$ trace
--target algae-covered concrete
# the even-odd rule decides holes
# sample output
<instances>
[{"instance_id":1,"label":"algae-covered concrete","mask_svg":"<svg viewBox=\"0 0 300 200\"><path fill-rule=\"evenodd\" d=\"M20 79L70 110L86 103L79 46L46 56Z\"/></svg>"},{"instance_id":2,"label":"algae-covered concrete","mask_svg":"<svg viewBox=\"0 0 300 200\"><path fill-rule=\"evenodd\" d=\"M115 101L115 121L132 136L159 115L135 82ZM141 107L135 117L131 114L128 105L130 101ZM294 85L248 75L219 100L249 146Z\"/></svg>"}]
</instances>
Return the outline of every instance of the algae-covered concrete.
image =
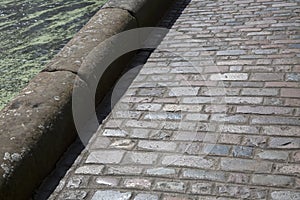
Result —
<instances>
[{"instance_id":1,"label":"algae-covered concrete","mask_svg":"<svg viewBox=\"0 0 300 200\"><path fill-rule=\"evenodd\" d=\"M5 0L0 3L0 109L4 107L38 72L44 68L46 63L52 58L95 13L107 0L83 0L79 1L65 0L48 0L50 1L37 0L31 1L27 0L23 1Z\"/></svg>"}]
</instances>

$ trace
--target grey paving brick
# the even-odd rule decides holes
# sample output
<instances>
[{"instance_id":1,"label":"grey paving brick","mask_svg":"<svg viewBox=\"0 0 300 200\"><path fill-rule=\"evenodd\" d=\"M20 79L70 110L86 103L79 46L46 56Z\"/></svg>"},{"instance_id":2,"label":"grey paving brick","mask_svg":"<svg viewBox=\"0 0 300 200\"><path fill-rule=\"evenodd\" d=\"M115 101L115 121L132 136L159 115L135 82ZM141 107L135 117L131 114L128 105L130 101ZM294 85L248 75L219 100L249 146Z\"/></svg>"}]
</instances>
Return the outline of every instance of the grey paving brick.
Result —
<instances>
[{"instance_id":1,"label":"grey paving brick","mask_svg":"<svg viewBox=\"0 0 300 200\"><path fill-rule=\"evenodd\" d=\"M112 175L137 175L141 174L144 168L140 166L109 166L106 171L105 174Z\"/></svg>"},{"instance_id":2,"label":"grey paving brick","mask_svg":"<svg viewBox=\"0 0 300 200\"><path fill-rule=\"evenodd\" d=\"M131 192L123 192L110 190L107 190L103 191L95 191L97 192L93 195L92 200L109 200L113 199L124 200L129 200L131 198L132 194Z\"/></svg>"},{"instance_id":3,"label":"grey paving brick","mask_svg":"<svg viewBox=\"0 0 300 200\"><path fill-rule=\"evenodd\" d=\"M157 153L153 153L135 152L127 152L127 153L124 158L123 163L128 164L154 164L156 161L158 157L158 155Z\"/></svg>"},{"instance_id":4,"label":"grey paving brick","mask_svg":"<svg viewBox=\"0 0 300 200\"><path fill-rule=\"evenodd\" d=\"M222 182L226 181L226 174L224 172L220 171L212 171L204 170L188 169L184 169L182 173L182 177L187 178L201 180L217 181L221 181Z\"/></svg>"},{"instance_id":5,"label":"grey paving brick","mask_svg":"<svg viewBox=\"0 0 300 200\"><path fill-rule=\"evenodd\" d=\"M97 177L95 181L98 185L103 186L117 186L119 184L120 180L116 178L110 177L98 177L98 179Z\"/></svg>"},{"instance_id":6,"label":"grey paving brick","mask_svg":"<svg viewBox=\"0 0 300 200\"><path fill-rule=\"evenodd\" d=\"M85 198L87 196L87 192L82 190L71 190L67 191L64 191L60 194L58 198L61 199L71 200L76 199L80 200Z\"/></svg>"},{"instance_id":7,"label":"grey paving brick","mask_svg":"<svg viewBox=\"0 0 300 200\"><path fill-rule=\"evenodd\" d=\"M254 134L258 134L259 132L259 128L254 126L242 125L230 125L225 124L221 126L217 129L220 131L228 133L239 133Z\"/></svg>"},{"instance_id":8,"label":"grey paving brick","mask_svg":"<svg viewBox=\"0 0 300 200\"><path fill-rule=\"evenodd\" d=\"M207 114L193 113L189 113L187 114L186 115L186 120L197 121L207 121L209 117L209 115Z\"/></svg>"},{"instance_id":9,"label":"grey paving brick","mask_svg":"<svg viewBox=\"0 0 300 200\"><path fill-rule=\"evenodd\" d=\"M217 51L217 55L241 55L246 54L246 51L244 50L226 50L224 51Z\"/></svg>"},{"instance_id":10,"label":"grey paving brick","mask_svg":"<svg viewBox=\"0 0 300 200\"><path fill-rule=\"evenodd\" d=\"M262 159L271 160L284 160L286 161L288 159L289 153L284 151L268 150L263 150L263 151L256 154L257 157Z\"/></svg>"},{"instance_id":11,"label":"grey paving brick","mask_svg":"<svg viewBox=\"0 0 300 200\"><path fill-rule=\"evenodd\" d=\"M165 176L174 175L176 174L176 170L171 168L165 168L161 167L159 168L155 168L147 169L145 173L148 175L157 176Z\"/></svg>"},{"instance_id":12,"label":"grey paving brick","mask_svg":"<svg viewBox=\"0 0 300 200\"><path fill-rule=\"evenodd\" d=\"M172 155L170 156L164 156L162 160L162 165L167 166L174 166L187 167L191 167L207 169L211 169L216 164L216 160L212 159L204 158L200 156L196 156L178 155Z\"/></svg>"},{"instance_id":13,"label":"grey paving brick","mask_svg":"<svg viewBox=\"0 0 300 200\"><path fill-rule=\"evenodd\" d=\"M159 196L154 194L140 193L141 194L137 194L134 199L135 200L159 200Z\"/></svg>"},{"instance_id":14,"label":"grey paving brick","mask_svg":"<svg viewBox=\"0 0 300 200\"><path fill-rule=\"evenodd\" d=\"M221 158L221 169L227 171L239 171L243 172L247 171L258 172L266 172L266 173L270 172L272 167L272 163L270 162L261 161L253 160L247 159L249 160L244 159L230 158Z\"/></svg>"},{"instance_id":15,"label":"grey paving brick","mask_svg":"<svg viewBox=\"0 0 300 200\"><path fill-rule=\"evenodd\" d=\"M92 163L105 164L112 163L117 164L115 163L120 163L120 162L123 157L125 152L124 151L120 151L116 150L115 151L111 150L112 151L106 150L98 150L100 151L95 151L91 152L86 160L86 163Z\"/></svg>"},{"instance_id":16,"label":"grey paving brick","mask_svg":"<svg viewBox=\"0 0 300 200\"><path fill-rule=\"evenodd\" d=\"M75 172L75 174L84 174L99 175L101 174L104 168L104 166L102 165L87 165L79 167L78 167Z\"/></svg>"},{"instance_id":17,"label":"grey paving brick","mask_svg":"<svg viewBox=\"0 0 300 200\"><path fill-rule=\"evenodd\" d=\"M235 115L218 114L212 114L210 120L213 121L219 122L234 123L244 123L248 120L246 116L242 115L235 114Z\"/></svg>"},{"instance_id":18,"label":"grey paving brick","mask_svg":"<svg viewBox=\"0 0 300 200\"><path fill-rule=\"evenodd\" d=\"M281 107L275 107L257 106L256 107L250 106L237 106L237 113L254 114L268 114L273 115L271 114L282 115L290 115L292 114L294 109L293 108Z\"/></svg>"},{"instance_id":19,"label":"grey paving brick","mask_svg":"<svg viewBox=\"0 0 300 200\"><path fill-rule=\"evenodd\" d=\"M284 79L284 74L282 73L252 73L250 79L250 80L259 81L279 81Z\"/></svg>"},{"instance_id":20,"label":"grey paving brick","mask_svg":"<svg viewBox=\"0 0 300 200\"><path fill-rule=\"evenodd\" d=\"M135 142L133 140L127 139L119 139L121 140L117 140L110 145L109 148L116 149L123 149L128 150L133 149L134 145L135 147Z\"/></svg>"},{"instance_id":21,"label":"grey paving brick","mask_svg":"<svg viewBox=\"0 0 300 200\"><path fill-rule=\"evenodd\" d=\"M141 148L141 149L157 151L174 151L176 149L177 145L175 142L159 141L149 141L141 140L143 141L139 141L137 147Z\"/></svg>"},{"instance_id":22,"label":"grey paving brick","mask_svg":"<svg viewBox=\"0 0 300 200\"><path fill-rule=\"evenodd\" d=\"M185 183L181 182L176 182L164 181L160 181L156 183L154 188L155 190L164 191L182 192L184 192L186 188L186 187Z\"/></svg>"},{"instance_id":23,"label":"grey paving brick","mask_svg":"<svg viewBox=\"0 0 300 200\"><path fill-rule=\"evenodd\" d=\"M198 91L199 91L199 87L176 87L174 88L170 88L169 96L177 96L175 97L184 96L193 96L197 95Z\"/></svg>"},{"instance_id":24,"label":"grey paving brick","mask_svg":"<svg viewBox=\"0 0 300 200\"><path fill-rule=\"evenodd\" d=\"M225 103L230 104L261 104L263 102L263 98L259 97L225 97ZM256 94L254 93L250 93L249 91L249 95Z\"/></svg>"},{"instance_id":25,"label":"grey paving brick","mask_svg":"<svg viewBox=\"0 0 300 200\"><path fill-rule=\"evenodd\" d=\"M217 102L217 100L219 99L210 97L202 96L199 96L195 97L186 97L182 99L182 102L188 104L207 104L215 102Z\"/></svg>"},{"instance_id":26,"label":"grey paving brick","mask_svg":"<svg viewBox=\"0 0 300 200\"><path fill-rule=\"evenodd\" d=\"M181 132L177 132L173 135L172 140L189 141L203 141L205 137L206 134L205 133L189 132L185 132L179 131Z\"/></svg>"},{"instance_id":27,"label":"grey paving brick","mask_svg":"<svg viewBox=\"0 0 300 200\"><path fill-rule=\"evenodd\" d=\"M211 183L193 183L191 187L190 192L193 194L211 194L212 192L213 184Z\"/></svg>"},{"instance_id":28,"label":"grey paving brick","mask_svg":"<svg viewBox=\"0 0 300 200\"><path fill-rule=\"evenodd\" d=\"M137 128L156 128L160 125L159 124L158 122L150 121L152 122L148 121L134 120L128 120L125 125L126 127Z\"/></svg>"},{"instance_id":29,"label":"grey paving brick","mask_svg":"<svg viewBox=\"0 0 300 200\"><path fill-rule=\"evenodd\" d=\"M242 145L248 146L251 147L255 147L266 148L267 144L267 137L263 136L245 136L242 141Z\"/></svg>"},{"instance_id":30,"label":"grey paving brick","mask_svg":"<svg viewBox=\"0 0 300 200\"><path fill-rule=\"evenodd\" d=\"M296 88L282 88L281 91L280 95L283 97L291 97L300 98L300 89Z\"/></svg>"},{"instance_id":31,"label":"grey paving brick","mask_svg":"<svg viewBox=\"0 0 300 200\"><path fill-rule=\"evenodd\" d=\"M246 73L225 73L223 74L214 74L210 76L210 80L231 80L235 81L242 80L247 80L248 78L248 74Z\"/></svg>"},{"instance_id":32,"label":"grey paving brick","mask_svg":"<svg viewBox=\"0 0 300 200\"><path fill-rule=\"evenodd\" d=\"M127 136L128 133L124 130L116 129L106 129L105 131L104 129L103 136L121 137L123 137Z\"/></svg>"},{"instance_id":33,"label":"grey paving brick","mask_svg":"<svg viewBox=\"0 0 300 200\"><path fill-rule=\"evenodd\" d=\"M266 195L266 191L264 189L260 189L253 187L242 186L232 185L223 185L217 184L216 187L217 194L221 195L222 196L229 196L233 198L244 199L265 199L267 194Z\"/></svg>"},{"instance_id":34,"label":"grey paving brick","mask_svg":"<svg viewBox=\"0 0 300 200\"><path fill-rule=\"evenodd\" d=\"M252 147L238 146L234 146L232 152L233 156L236 157L252 157L253 153L253 149Z\"/></svg>"},{"instance_id":35,"label":"grey paving brick","mask_svg":"<svg viewBox=\"0 0 300 200\"><path fill-rule=\"evenodd\" d=\"M203 106L201 105L183 105L171 104L168 104L164 105L163 109L164 111L175 112L183 111L200 112L202 110Z\"/></svg>"},{"instance_id":36,"label":"grey paving brick","mask_svg":"<svg viewBox=\"0 0 300 200\"><path fill-rule=\"evenodd\" d=\"M252 183L260 185L271 186L289 186L293 184L294 180L294 179L288 176L270 175L253 175L252 179Z\"/></svg>"},{"instance_id":37,"label":"grey paving brick","mask_svg":"<svg viewBox=\"0 0 300 200\"><path fill-rule=\"evenodd\" d=\"M260 89L254 88L244 88L241 93L242 95L259 96L275 96L279 94L279 90L277 89L271 88L273 89L266 89L258 88Z\"/></svg>"},{"instance_id":38,"label":"grey paving brick","mask_svg":"<svg viewBox=\"0 0 300 200\"><path fill-rule=\"evenodd\" d=\"M241 183L246 184L248 183L250 179L248 174L238 173L229 173L228 178L228 182L235 183Z\"/></svg>"},{"instance_id":39,"label":"grey paving brick","mask_svg":"<svg viewBox=\"0 0 300 200\"><path fill-rule=\"evenodd\" d=\"M295 200L300 198L300 192L294 191L283 191L277 190L279 191L272 191L271 194L271 199L274 200L280 200L284 199L289 200Z\"/></svg>"},{"instance_id":40,"label":"grey paving brick","mask_svg":"<svg viewBox=\"0 0 300 200\"><path fill-rule=\"evenodd\" d=\"M76 176L71 177L66 185L67 188L73 189L85 187L87 186L87 182L89 181L89 177L84 176L80 176L76 175Z\"/></svg>"},{"instance_id":41,"label":"grey paving brick","mask_svg":"<svg viewBox=\"0 0 300 200\"><path fill-rule=\"evenodd\" d=\"M125 179L123 185L128 188L147 189L150 189L151 185L151 181L146 179L138 178L134 178L136 179Z\"/></svg>"},{"instance_id":42,"label":"grey paving brick","mask_svg":"<svg viewBox=\"0 0 300 200\"><path fill-rule=\"evenodd\" d=\"M252 124L257 124L274 125L300 125L300 119L296 118L279 117L267 116L259 116L257 117L253 117L251 121Z\"/></svg>"},{"instance_id":43,"label":"grey paving brick","mask_svg":"<svg viewBox=\"0 0 300 200\"><path fill-rule=\"evenodd\" d=\"M286 81L296 81L297 82L298 81L299 83L300 79L300 73L288 73L286 76Z\"/></svg>"},{"instance_id":44,"label":"grey paving brick","mask_svg":"<svg viewBox=\"0 0 300 200\"><path fill-rule=\"evenodd\" d=\"M267 145L271 148L286 149L295 149L300 148L300 138L287 138L277 137L275 138L271 138L269 141L269 145Z\"/></svg>"},{"instance_id":45,"label":"grey paving brick","mask_svg":"<svg viewBox=\"0 0 300 200\"><path fill-rule=\"evenodd\" d=\"M160 113L156 112L154 113L147 113L144 118L144 119L155 120L181 120L182 118L182 114L180 113L164 112Z\"/></svg>"},{"instance_id":46,"label":"grey paving brick","mask_svg":"<svg viewBox=\"0 0 300 200\"><path fill-rule=\"evenodd\" d=\"M224 155L222 156L228 155L230 150L230 146L215 144L207 144L203 146L203 151L205 154L216 155Z\"/></svg>"},{"instance_id":47,"label":"grey paving brick","mask_svg":"<svg viewBox=\"0 0 300 200\"><path fill-rule=\"evenodd\" d=\"M144 103L142 104L138 104L136 107L137 110L144 111L157 111L161 109L161 104L148 103Z\"/></svg>"},{"instance_id":48,"label":"grey paving brick","mask_svg":"<svg viewBox=\"0 0 300 200\"><path fill-rule=\"evenodd\" d=\"M274 172L280 174L281 174L292 175L290 174L299 175L300 173L300 168L299 164L285 164L279 163L275 165L275 169Z\"/></svg>"}]
</instances>

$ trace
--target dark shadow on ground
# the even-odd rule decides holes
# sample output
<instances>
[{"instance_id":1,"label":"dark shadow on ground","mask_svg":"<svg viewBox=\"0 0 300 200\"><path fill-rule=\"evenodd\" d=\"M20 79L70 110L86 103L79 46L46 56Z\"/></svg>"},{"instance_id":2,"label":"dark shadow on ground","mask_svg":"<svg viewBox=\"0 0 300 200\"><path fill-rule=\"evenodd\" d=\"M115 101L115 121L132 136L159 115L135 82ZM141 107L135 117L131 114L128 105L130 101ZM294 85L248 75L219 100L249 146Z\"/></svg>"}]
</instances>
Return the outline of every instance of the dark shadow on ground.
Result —
<instances>
[{"instance_id":1,"label":"dark shadow on ground","mask_svg":"<svg viewBox=\"0 0 300 200\"><path fill-rule=\"evenodd\" d=\"M121 87L117 88L112 88L97 107L96 110L99 123L101 125L102 121L110 114L114 106L127 90L130 85L139 72L142 67L147 61L154 49L139 50L136 55L122 74L121 78L125 73L128 77L124 83L120 84ZM32 200L41 200L48 199L58 185L61 179L62 179L85 147L80 140L79 136L75 141L64 154L58 162L57 161L56 167L43 182L33 195ZM185 8L190 2L192 0L177 0L174 4L159 23L156 26L170 29ZM116 93L112 91L119 91Z\"/></svg>"}]
</instances>

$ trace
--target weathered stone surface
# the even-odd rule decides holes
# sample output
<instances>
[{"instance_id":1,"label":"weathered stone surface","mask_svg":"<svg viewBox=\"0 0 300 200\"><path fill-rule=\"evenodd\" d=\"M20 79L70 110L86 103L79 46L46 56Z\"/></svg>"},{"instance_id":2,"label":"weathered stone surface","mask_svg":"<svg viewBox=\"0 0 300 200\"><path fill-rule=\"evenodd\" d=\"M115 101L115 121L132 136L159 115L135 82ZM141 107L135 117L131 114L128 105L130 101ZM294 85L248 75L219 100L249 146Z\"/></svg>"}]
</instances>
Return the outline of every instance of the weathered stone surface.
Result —
<instances>
[{"instance_id":1,"label":"weathered stone surface","mask_svg":"<svg viewBox=\"0 0 300 200\"><path fill-rule=\"evenodd\" d=\"M1 111L0 118L0 157L2 158L0 172L0 198L18 198L18 195L27 196L39 181L51 170L54 165L56 160L72 141L75 137L75 134L71 111L71 98L75 75L69 72L56 72L50 73L44 72L37 75L21 93L7 106ZM14 184L18 185L18 193L15 192ZM10 159L4 159L5 155L9 155ZM24 179L28 180L25 184Z\"/></svg>"},{"instance_id":2,"label":"weathered stone surface","mask_svg":"<svg viewBox=\"0 0 300 200\"><path fill-rule=\"evenodd\" d=\"M154 194L137 194L134 199L135 200L159 200L159 196Z\"/></svg>"},{"instance_id":3,"label":"weathered stone surface","mask_svg":"<svg viewBox=\"0 0 300 200\"><path fill-rule=\"evenodd\" d=\"M67 71L78 72L79 68L82 67L86 69L81 69L81 74L84 70L86 74L87 73L91 73L91 71L85 71L90 69L86 66L82 66L83 63L87 61L87 58L91 58L90 52L98 53L94 55L99 61L103 57L110 51L104 49L108 47L106 43L101 46L98 46L99 44L115 34L119 33L128 29L136 28L137 26L135 19L127 12L123 10L117 9L100 9L91 19L68 43L59 53L47 66L46 71L66 70ZM95 48L98 48L96 52ZM112 24L112 20L114 23Z\"/></svg>"},{"instance_id":4,"label":"weathered stone surface","mask_svg":"<svg viewBox=\"0 0 300 200\"><path fill-rule=\"evenodd\" d=\"M273 191L272 193L271 191L271 196L272 200L280 200L284 199L289 200L295 200L300 198L300 192L286 191Z\"/></svg>"},{"instance_id":5,"label":"weathered stone surface","mask_svg":"<svg viewBox=\"0 0 300 200\"><path fill-rule=\"evenodd\" d=\"M103 6L105 8L119 8L125 10L126 10L131 13L135 16L137 20L139 25L143 27L146 26L151 26L155 25L155 24L163 14L164 11L170 6L173 1L171 0L164 0L166 1L162 2L159 0L153 0L149 2L148 0L112 0ZM156 16L153 16L152 13L156 13ZM147 16L152 16L152 18L151 19Z\"/></svg>"},{"instance_id":6,"label":"weathered stone surface","mask_svg":"<svg viewBox=\"0 0 300 200\"><path fill-rule=\"evenodd\" d=\"M252 182L255 184L261 185L272 186L291 186L293 183L294 179L290 177L286 176L268 175L254 175L252 178Z\"/></svg>"},{"instance_id":7,"label":"weathered stone surface","mask_svg":"<svg viewBox=\"0 0 300 200\"><path fill-rule=\"evenodd\" d=\"M123 200L129 200L131 198L132 194L129 192L124 192L109 190L105 190L107 191L98 191L93 195L92 200L110 200L114 199Z\"/></svg>"},{"instance_id":8,"label":"weathered stone surface","mask_svg":"<svg viewBox=\"0 0 300 200\"><path fill-rule=\"evenodd\" d=\"M106 164L111 163L117 164L115 163L120 163L120 162L123 157L125 152L124 151L112 150L100 150L98 151L93 151L86 160L86 163L101 163Z\"/></svg>"},{"instance_id":9,"label":"weathered stone surface","mask_svg":"<svg viewBox=\"0 0 300 200\"><path fill-rule=\"evenodd\" d=\"M75 173L78 174L86 174L97 175L101 174L104 168L104 166L94 165L85 165L87 166L83 166L76 169Z\"/></svg>"}]
</instances>

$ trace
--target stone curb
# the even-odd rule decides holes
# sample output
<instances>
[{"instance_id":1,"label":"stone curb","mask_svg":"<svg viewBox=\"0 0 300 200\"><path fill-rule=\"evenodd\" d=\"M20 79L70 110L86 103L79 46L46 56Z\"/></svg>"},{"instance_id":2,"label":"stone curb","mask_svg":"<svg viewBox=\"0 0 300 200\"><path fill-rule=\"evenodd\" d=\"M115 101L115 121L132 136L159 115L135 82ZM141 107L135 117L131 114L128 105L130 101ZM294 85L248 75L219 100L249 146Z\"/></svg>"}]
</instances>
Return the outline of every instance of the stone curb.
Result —
<instances>
[{"instance_id":1,"label":"stone curb","mask_svg":"<svg viewBox=\"0 0 300 200\"><path fill-rule=\"evenodd\" d=\"M91 52L99 52L106 51L104 46L99 44L106 39L116 34L129 29L146 26L153 26L160 18L174 0L111 0L98 11L91 19L60 52L55 58L53 58L43 71L36 75L25 88L0 113L0 199L29 199L34 189L38 187L44 177L48 175L61 155L74 140L76 136L76 131L73 120L72 113L72 102L71 98L75 80L79 69L83 62L98 62L97 59L102 59L96 55L86 56ZM100 101L107 91L113 84L126 65L124 63L128 62L131 57L130 54L122 57L113 63L114 67L109 67L110 70L106 71L103 78L106 82L100 93L97 97L96 101ZM87 58L96 60L86 60ZM81 84L85 84L84 79Z\"/></svg>"}]
</instances>

